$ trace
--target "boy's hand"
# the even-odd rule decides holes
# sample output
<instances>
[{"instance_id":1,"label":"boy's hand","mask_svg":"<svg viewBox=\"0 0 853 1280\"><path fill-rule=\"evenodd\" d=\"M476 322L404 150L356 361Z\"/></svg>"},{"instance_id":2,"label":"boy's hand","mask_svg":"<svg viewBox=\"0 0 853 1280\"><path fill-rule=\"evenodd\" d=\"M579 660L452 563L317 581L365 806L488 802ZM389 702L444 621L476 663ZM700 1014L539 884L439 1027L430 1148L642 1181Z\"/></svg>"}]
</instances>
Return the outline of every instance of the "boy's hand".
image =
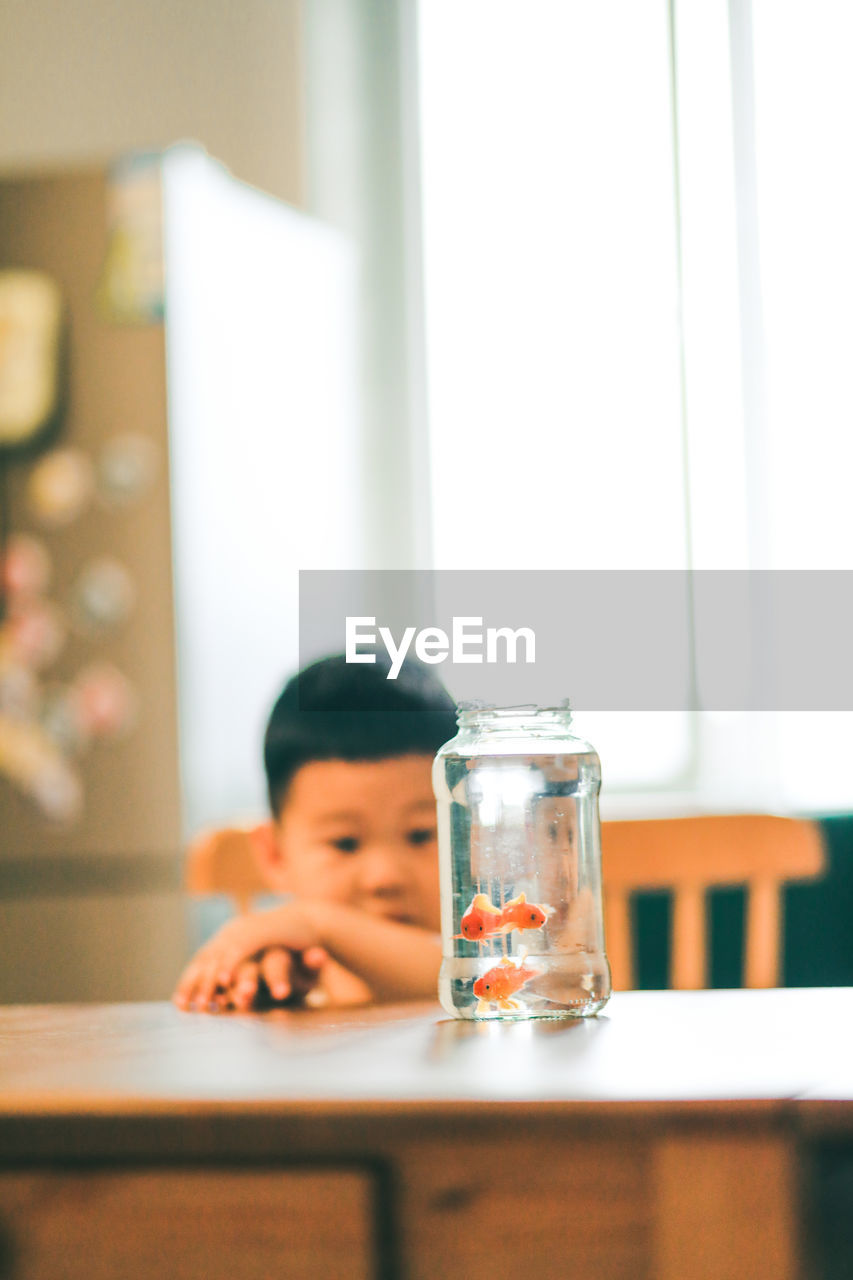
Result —
<instances>
[{"instance_id":1,"label":"boy's hand","mask_svg":"<svg viewBox=\"0 0 853 1280\"><path fill-rule=\"evenodd\" d=\"M309 955L322 950L320 937L307 912L295 903L289 903L270 911L232 920L198 951L180 978L172 1000L180 1007L207 1009L213 1004L221 1008L223 992L231 1002L231 993L236 995L236 979L240 966L253 959L263 966L266 952L272 953L266 961L273 984L269 987L272 992L292 982L293 954ZM251 986L253 993L257 986L251 969L243 968L241 997Z\"/></svg>"},{"instance_id":2,"label":"boy's hand","mask_svg":"<svg viewBox=\"0 0 853 1280\"><path fill-rule=\"evenodd\" d=\"M268 949L259 957L250 958L239 965L231 984L225 992L218 991L214 998L218 1007L240 1011L269 1008L280 1004L299 1005L317 984L321 970L329 957L322 947L313 947L302 953L294 953L278 947Z\"/></svg>"}]
</instances>

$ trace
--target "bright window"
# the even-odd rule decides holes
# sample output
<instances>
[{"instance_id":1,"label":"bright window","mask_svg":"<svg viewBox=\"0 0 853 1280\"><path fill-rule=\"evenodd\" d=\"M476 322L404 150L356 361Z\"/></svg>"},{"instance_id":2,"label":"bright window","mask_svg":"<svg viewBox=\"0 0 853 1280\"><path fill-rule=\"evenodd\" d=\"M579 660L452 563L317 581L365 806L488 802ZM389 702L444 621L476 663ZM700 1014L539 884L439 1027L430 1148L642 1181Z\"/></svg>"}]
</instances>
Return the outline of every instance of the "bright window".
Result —
<instances>
[{"instance_id":1,"label":"bright window","mask_svg":"<svg viewBox=\"0 0 853 1280\"><path fill-rule=\"evenodd\" d=\"M420 15L426 322L435 563L438 568L685 568L687 561L685 465L681 400L677 237L667 4L567 4L562 0L536 0L521 11L515 0L466 0L461 4L421 4ZM609 782L647 786L673 781L690 763L688 716L615 716L611 713L576 717L603 754ZM637 749L651 729L661 745L653 758Z\"/></svg>"},{"instance_id":2,"label":"bright window","mask_svg":"<svg viewBox=\"0 0 853 1280\"><path fill-rule=\"evenodd\" d=\"M849 517L853 406L848 357L853 347L853 185L850 181L853 14L843 0L756 0L751 4L613 0L606 5L576 0L431 0L418 6L424 268L434 564L439 568L853 568L853 529ZM600 748L611 787L675 792L692 805L851 808L851 717L686 715L578 717L578 725ZM821 769L804 770L793 741L820 744ZM652 760L638 745L651 726L659 747Z\"/></svg>"}]
</instances>

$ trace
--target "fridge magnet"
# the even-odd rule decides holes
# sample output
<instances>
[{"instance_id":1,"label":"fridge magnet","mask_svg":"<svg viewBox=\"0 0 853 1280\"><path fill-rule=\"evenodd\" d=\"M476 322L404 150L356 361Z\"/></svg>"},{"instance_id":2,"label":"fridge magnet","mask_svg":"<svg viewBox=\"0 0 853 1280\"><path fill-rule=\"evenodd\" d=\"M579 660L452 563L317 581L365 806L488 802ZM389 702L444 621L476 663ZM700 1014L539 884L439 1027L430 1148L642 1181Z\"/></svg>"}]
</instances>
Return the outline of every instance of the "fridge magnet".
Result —
<instances>
[{"instance_id":1,"label":"fridge magnet","mask_svg":"<svg viewBox=\"0 0 853 1280\"><path fill-rule=\"evenodd\" d=\"M0 715L5 715L19 720L35 718L38 706L38 687L36 677L31 670L18 664L4 663L0 656Z\"/></svg>"},{"instance_id":2,"label":"fridge magnet","mask_svg":"<svg viewBox=\"0 0 853 1280\"><path fill-rule=\"evenodd\" d=\"M58 284L47 273L31 270L2 270L0 274L0 450L6 452L30 445L57 421L60 415L63 314L63 302Z\"/></svg>"},{"instance_id":3,"label":"fridge magnet","mask_svg":"<svg viewBox=\"0 0 853 1280\"><path fill-rule=\"evenodd\" d=\"M15 455L40 447L44 438L60 423L62 409L64 308L60 289L55 280L44 272L27 270L1 270L0 275L0 619L6 612L7 543L9 532L6 510L6 471Z\"/></svg>"},{"instance_id":4,"label":"fridge magnet","mask_svg":"<svg viewBox=\"0 0 853 1280\"><path fill-rule=\"evenodd\" d=\"M130 681L111 663L99 662L90 665L80 672L73 683L71 693L78 717L84 729L94 737L118 737L126 735L135 725L138 703L138 697Z\"/></svg>"},{"instance_id":5,"label":"fridge magnet","mask_svg":"<svg viewBox=\"0 0 853 1280\"><path fill-rule=\"evenodd\" d=\"M42 727L63 754L67 757L79 756L88 748L91 738L80 702L71 686L56 684L45 688L42 696L39 720Z\"/></svg>"},{"instance_id":6,"label":"fridge magnet","mask_svg":"<svg viewBox=\"0 0 853 1280\"><path fill-rule=\"evenodd\" d=\"M96 294L96 304L100 314L107 321L123 324L149 324L162 322L164 311L164 283L161 182L161 158L160 153L130 153L118 161L111 171L107 200L108 238L106 256Z\"/></svg>"},{"instance_id":7,"label":"fridge magnet","mask_svg":"<svg viewBox=\"0 0 853 1280\"><path fill-rule=\"evenodd\" d=\"M33 798L45 816L57 823L70 824L79 818L83 809L83 788L78 774L62 756L58 754L49 759L45 759L32 778L30 789Z\"/></svg>"},{"instance_id":8,"label":"fridge magnet","mask_svg":"<svg viewBox=\"0 0 853 1280\"><path fill-rule=\"evenodd\" d=\"M40 670L54 662L65 644L67 633L65 618L60 608L51 602L37 598L11 608L2 625L2 643L12 665L18 665L34 670Z\"/></svg>"},{"instance_id":9,"label":"fridge magnet","mask_svg":"<svg viewBox=\"0 0 853 1280\"><path fill-rule=\"evenodd\" d=\"M52 571L51 559L48 550L42 541L28 534L16 533L9 538L0 566L0 576L2 580L2 594L12 603L17 600L30 598L44 593L50 582Z\"/></svg>"},{"instance_id":10,"label":"fridge magnet","mask_svg":"<svg viewBox=\"0 0 853 1280\"><path fill-rule=\"evenodd\" d=\"M112 630L124 622L132 611L135 604L136 592L130 573L118 560L109 556L101 556L92 559L83 568L72 589L72 618L76 629L86 634L98 634Z\"/></svg>"},{"instance_id":11,"label":"fridge magnet","mask_svg":"<svg viewBox=\"0 0 853 1280\"><path fill-rule=\"evenodd\" d=\"M75 520L88 505L94 490L94 468L89 456L79 449L67 447L52 450L39 460L31 470L26 487L26 498L31 515L40 525L52 528L66 526Z\"/></svg>"},{"instance_id":12,"label":"fridge magnet","mask_svg":"<svg viewBox=\"0 0 853 1280\"><path fill-rule=\"evenodd\" d=\"M18 720L0 712L0 774L4 775L21 791L33 800L45 816L60 822L73 822L81 814L83 801L82 785L76 772L39 724L31 720Z\"/></svg>"},{"instance_id":13,"label":"fridge magnet","mask_svg":"<svg viewBox=\"0 0 853 1280\"><path fill-rule=\"evenodd\" d=\"M150 488L156 474L158 463L158 451L156 445L147 437L137 433L116 434L104 444L97 461L97 480L99 497L108 505L123 506L130 505L142 497Z\"/></svg>"}]
</instances>

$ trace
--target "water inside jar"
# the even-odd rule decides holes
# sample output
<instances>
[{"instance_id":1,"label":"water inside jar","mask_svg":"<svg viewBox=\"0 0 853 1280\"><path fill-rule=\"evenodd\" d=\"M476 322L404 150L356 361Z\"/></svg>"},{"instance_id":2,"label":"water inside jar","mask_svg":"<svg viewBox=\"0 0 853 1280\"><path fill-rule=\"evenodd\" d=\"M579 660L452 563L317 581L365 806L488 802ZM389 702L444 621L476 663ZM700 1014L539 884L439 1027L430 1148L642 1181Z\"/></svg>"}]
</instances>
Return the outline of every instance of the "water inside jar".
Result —
<instances>
[{"instance_id":1,"label":"water inside jar","mask_svg":"<svg viewBox=\"0 0 853 1280\"><path fill-rule=\"evenodd\" d=\"M596 753L543 753L539 744L536 754L440 754L433 773L443 829L441 845L451 853L442 859L442 897L444 953L440 982L441 1004L456 1017L557 1017L589 1015L601 1008L610 995L609 971L604 950L601 911L599 830L597 810L600 770Z\"/></svg>"}]
</instances>

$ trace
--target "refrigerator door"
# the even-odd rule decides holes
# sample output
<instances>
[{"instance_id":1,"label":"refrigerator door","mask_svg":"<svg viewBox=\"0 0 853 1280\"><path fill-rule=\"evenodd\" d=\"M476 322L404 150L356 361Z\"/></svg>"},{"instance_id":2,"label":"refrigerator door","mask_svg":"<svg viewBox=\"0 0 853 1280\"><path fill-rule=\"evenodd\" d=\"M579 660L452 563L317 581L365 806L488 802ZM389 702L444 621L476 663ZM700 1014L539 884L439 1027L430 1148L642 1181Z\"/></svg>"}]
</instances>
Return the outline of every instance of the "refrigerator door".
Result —
<instances>
[{"instance_id":1,"label":"refrigerator door","mask_svg":"<svg viewBox=\"0 0 853 1280\"><path fill-rule=\"evenodd\" d=\"M198 149L178 146L166 153L163 166L172 518L179 681L178 698L185 834L202 826L266 812L261 752L265 721L283 680L298 667L298 570L310 568L354 569L361 564L363 513L356 335L357 262L348 243L338 232L238 181Z\"/></svg>"}]
</instances>

